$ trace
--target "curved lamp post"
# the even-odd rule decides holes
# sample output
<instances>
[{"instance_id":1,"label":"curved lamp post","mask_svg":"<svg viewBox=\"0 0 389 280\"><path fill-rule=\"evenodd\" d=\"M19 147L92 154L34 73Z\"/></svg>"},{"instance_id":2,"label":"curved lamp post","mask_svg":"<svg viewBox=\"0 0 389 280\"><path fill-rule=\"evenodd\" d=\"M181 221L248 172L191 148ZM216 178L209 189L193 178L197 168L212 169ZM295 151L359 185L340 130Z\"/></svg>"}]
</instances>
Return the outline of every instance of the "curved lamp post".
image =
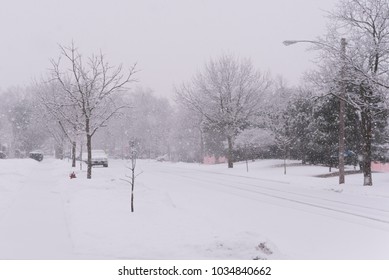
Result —
<instances>
[{"instance_id":1,"label":"curved lamp post","mask_svg":"<svg viewBox=\"0 0 389 280\"><path fill-rule=\"evenodd\" d=\"M346 44L346 39L341 37L341 47L340 52L342 60L341 75L341 86L339 97L339 104L340 102L339 109L339 184L344 184L345 182L344 160L345 144L345 94L346 88L344 80L345 76L345 66ZM334 50L339 51L339 50L330 45L318 41L306 40L286 40L282 43L287 46L298 43L309 43L321 46Z\"/></svg>"}]
</instances>

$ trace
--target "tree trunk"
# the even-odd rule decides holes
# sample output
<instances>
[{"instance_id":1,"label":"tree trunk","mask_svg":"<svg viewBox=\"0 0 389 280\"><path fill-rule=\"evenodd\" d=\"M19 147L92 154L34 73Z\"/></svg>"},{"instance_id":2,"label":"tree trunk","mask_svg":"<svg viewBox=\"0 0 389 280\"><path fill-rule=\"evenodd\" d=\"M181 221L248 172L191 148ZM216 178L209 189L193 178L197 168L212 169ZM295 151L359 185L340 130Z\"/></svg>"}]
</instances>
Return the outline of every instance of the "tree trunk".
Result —
<instances>
[{"instance_id":1,"label":"tree trunk","mask_svg":"<svg viewBox=\"0 0 389 280\"><path fill-rule=\"evenodd\" d=\"M135 170L134 159L132 159L132 170L131 168L132 172L131 185L132 188L131 189L131 212L134 212L134 193L135 177Z\"/></svg>"},{"instance_id":2,"label":"tree trunk","mask_svg":"<svg viewBox=\"0 0 389 280\"><path fill-rule=\"evenodd\" d=\"M131 196L131 212L134 212L134 193L132 189Z\"/></svg>"},{"instance_id":3,"label":"tree trunk","mask_svg":"<svg viewBox=\"0 0 389 280\"><path fill-rule=\"evenodd\" d=\"M57 144L55 147L55 157L56 159L60 159L63 160L63 152L64 154L62 143L61 144Z\"/></svg>"},{"instance_id":4,"label":"tree trunk","mask_svg":"<svg viewBox=\"0 0 389 280\"><path fill-rule=\"evenodd\" d=\"M284 150L284 175L286 175L286 167L287 153L287 146L285 143Z\"/></svg>"},{"instance_id":5,"label":"tree trunk","mask_svg":"<svg viewBox=\"0 0 389 280\"><path fill-rule=\"evenodd\" d=\"M369 109L364 109L361 115L362 136L363 140L363 145L362 149L363 155L362 169L363 171L364 181L363 185L366 186L371 186L373 185L372 181L371 164L371 146L372 130L372 126L371 113Z\"/></svg>"},{"instance_id":6,"label":"tree trunk","mask_svg":"<svg viewBox=\"0 0 389 280\"><path fill-rule=\"evenodd\" d=\"M227 136L228 148L228 168L233 168L233 149L232 138L231 136Z\"/></svg>"},{"instance_id":7,"label":"tree trunk","mask_svg":"<svg viewBox=\"0 0 389 280\"><path fill-rule=\"evenodd\" d=\"M74 140L72 143L72 167L76 167L76 143Z\"/></svg>"},{"instance_id":8,"label":"tree trunk","mask_svg":"<svg viewBox=\"0 0 389 280\"><path fill-rule=\"evenodd\" d=\"M202 130L201 128L199 129L200 133L200 148L199 163L204 163L204 139Z\"/></svg>"},{"instance_id":9,"label":"tree trunk","mask_svg":"<svg viewBox=\"0 0 389 280\"><path fill-rule=\"evenodd\" d=\"M92 145L91 141L92 137L91 135L87 134L87 179L91 179L92 177L92 154L91 149L92 151Z\"/></svg>"},{"instance_id":10,"label":"tree trunk","mask_svg":"<svg viewBox=\"0 0 389 280\"><path fill-rule=\"evenodd\" d=\"M92 177L92 151L91 153L92 147L92 135L90 135L90 127L89 123L90 121L88 117L86 117L86 120L85 125L86 123L85 129L87 141L86 146L87 144L87 179L91 179Z\"/></svg>"}]
</instances>

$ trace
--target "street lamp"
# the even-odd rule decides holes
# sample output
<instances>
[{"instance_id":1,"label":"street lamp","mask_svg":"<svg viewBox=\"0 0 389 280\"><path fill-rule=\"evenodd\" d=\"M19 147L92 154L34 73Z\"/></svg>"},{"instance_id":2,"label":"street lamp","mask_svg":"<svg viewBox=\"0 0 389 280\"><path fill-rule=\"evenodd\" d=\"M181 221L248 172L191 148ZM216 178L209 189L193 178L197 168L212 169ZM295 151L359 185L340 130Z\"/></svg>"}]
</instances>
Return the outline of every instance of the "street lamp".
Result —
<instances>
[{"instance_id":1,"label":"street lamp","mask_svg":"<svg viewBox=\"0 0 389 280\"><path fill-rule=\"evenodd\" d=\"M287 46L298 43L310 43L320 45L326 45L318 41L306 40L286 40L282 43L286 46Z\"/></svg>"},{"instance_id":2,"label":"street lamp","mask_svg":"<svg viewBox=\"0 0 389 280\"><path fill-rule=\"evenodd\" d=\"M340 51L342 62L342 66L340 76L341 74L341 81L339 99L339 104L340 102L339 109L339 184L344 184L345 182L344 160L345 142L345 96L346 86L344 81L345 79L345 67L346 45L346 39L341 37L341 47ZM335 50L339 51L331 45L328 45L322 42L309 40L287 40L282 43L287 46L298 43L309 43L317 45L326 47L328 49Z\"/></svg>"}]
</instances>

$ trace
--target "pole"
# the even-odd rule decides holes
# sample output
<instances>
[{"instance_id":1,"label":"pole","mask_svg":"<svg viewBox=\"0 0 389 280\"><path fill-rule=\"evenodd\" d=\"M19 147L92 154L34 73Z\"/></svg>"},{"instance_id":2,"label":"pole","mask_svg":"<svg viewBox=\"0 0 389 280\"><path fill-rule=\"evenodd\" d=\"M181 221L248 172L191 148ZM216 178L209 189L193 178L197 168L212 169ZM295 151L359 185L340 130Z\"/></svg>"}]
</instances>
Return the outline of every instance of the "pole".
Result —
<instances>
[{"instance_id":1,"label":"pole","mask_svg":"<svg viewBox=\"0 0 389 280\"><path fill-rule=\"evenodd\" d=\"M345 81L346 65L346 39L341 37L341 64L342 62L340 76L341 76L339 98L339 158L339 184L344 184L345 182L344 160L345 144L345 105L346 85ZM298 43L310 43L323 46L333 51L337 51L335 48L322 42L309 40L287 40L282 43L287 46Z\"/></svg>"},{"instance_id":2,"label":"pole","mask_svg":"<svg viewBox=\"0 0 389 280\"><path fill-rule=\"evenodd\" d=\"M346 46L346 42L345 38L341 38L341 56L342 62L340 87L339 102L339 184L345 184L344 158L345 146L345 93L346 89L345 78L345 64Z\"/></svg>"}]
</instances>

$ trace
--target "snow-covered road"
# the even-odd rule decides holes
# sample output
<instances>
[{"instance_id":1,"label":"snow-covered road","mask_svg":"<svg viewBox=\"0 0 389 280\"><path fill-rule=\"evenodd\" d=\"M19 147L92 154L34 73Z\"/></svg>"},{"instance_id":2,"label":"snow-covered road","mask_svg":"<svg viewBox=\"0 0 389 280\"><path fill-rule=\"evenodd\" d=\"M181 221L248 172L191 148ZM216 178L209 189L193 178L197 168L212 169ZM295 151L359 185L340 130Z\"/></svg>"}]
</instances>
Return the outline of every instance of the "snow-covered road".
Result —
<instances>
[{"instance_id":1,"label":"snow-covered road","mask_svg":"<svg viewBox=\"0 0 389 280\"><path fill-rule=\"evenodd\" d=\"M217 188L223 192L233 193L239 196L261 201L265 198L267 203L273 203L277 204L277 200L281 200L288 203L281 205L284 207L295 207L310 212L320 210L325 210L329 216L333 212L335 218L339 218L339 214L360 218L366 222L379 222L371 224L374 226L385 226L389 225L389 205L386 204L387 197L376 198L366 197L363 201L359 197L341 196L336 192L324 192L321 190L315 190L299 189L295 186L288 188L291 183L286 181L266 179L240 175L232 175L228 174L227 180L220 181L220 175L224 173L201 170L203 171L183 169L177 173L177 167L169 166L164 166L159 172L173 173L175 176L179 176L195 182L202 187L207 186L213 189ZM301 208L301 205L306 207Z\"/></svg>"},{"instance_id":2,"label":"snow-covered road","mask_svg":"<svg viewBox=\"0 0 389 280\"><path fill-rule=\"evenodd\" d=\"M144 171L137 179L135 198L135 213L130 213L129 185L121 180L128 171L121 160L111 160L109 168L93 168L93 180L86 180L84 171L77 171L77 179L69 180L68 175L71 170L69 163L48 159L40 163L30 160L12 160L0 161L0 203L0 259L253 259L257 258L276 259L389 259L389 207L388 174L377 174L375 187L368 189L358 186L356 175L345 177L349 184L340 188L336 183L336 178L315 178L307 175L326 171L317 167L298 166L289 168L286 176L282 174L282 168L274 167L274 162L266 161L253 163L248 174L244 166L237 164L232 171L222 166L211 166L177 163L161 163L147 160L138 162L138 171Z\"/></svg>"},{"instance_id":3,"label":"snow-covered road","mask_svg":"<svg viewBox=\"0 0 389 280\"><path fill-rule=\"evenodd\" d=\"M204 189L207 193L216 192L211 196L218 200L214 205L218 205L220 200L225 202L230 201L227 207L213 217L215 225L221 216L225 216L231 227L225 230L232 232L239 228L249 229L254 232L258 230L279 247L286 257L304 259L318 258L323 259L354 259L389 258L389 211L388 196L382 194L372 195L349 193L343 193L343 189L335 185L331 187L323 187L325 180L318 178L307 179L303 177L283 176L281 170L264 169L259 171L263 174L236 172L229 173L228 170L195 166L191 168L166 164L164 167L156 166L155 172L163 174L155 176L167 178L173 183L178 177L183 179L182 185L189 188ZM215 207L212 202L204 208L208 210ZM174 188L171 192L172 197L178 191ZM216 209L209 212L208 216L212 216ZM228 216L237 218L228 220Z\"/></svg>"}]
</instances>

